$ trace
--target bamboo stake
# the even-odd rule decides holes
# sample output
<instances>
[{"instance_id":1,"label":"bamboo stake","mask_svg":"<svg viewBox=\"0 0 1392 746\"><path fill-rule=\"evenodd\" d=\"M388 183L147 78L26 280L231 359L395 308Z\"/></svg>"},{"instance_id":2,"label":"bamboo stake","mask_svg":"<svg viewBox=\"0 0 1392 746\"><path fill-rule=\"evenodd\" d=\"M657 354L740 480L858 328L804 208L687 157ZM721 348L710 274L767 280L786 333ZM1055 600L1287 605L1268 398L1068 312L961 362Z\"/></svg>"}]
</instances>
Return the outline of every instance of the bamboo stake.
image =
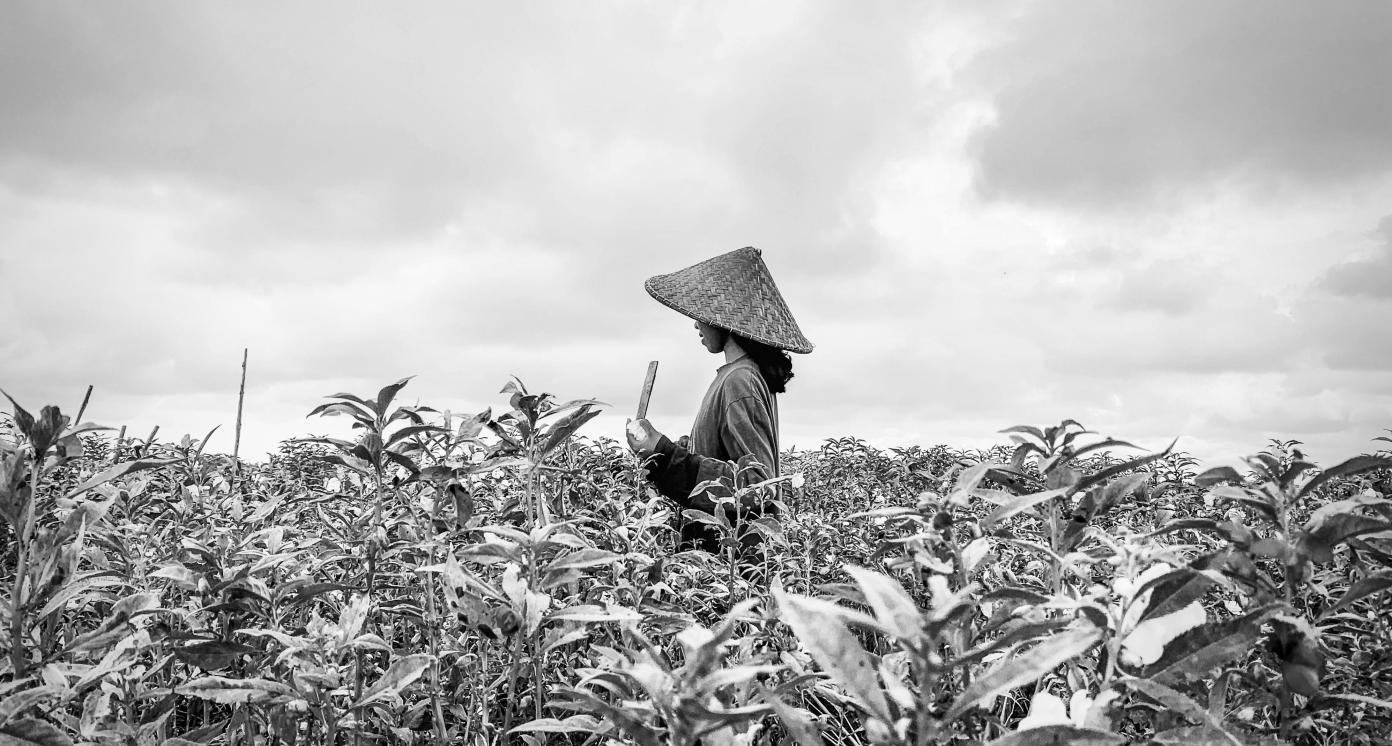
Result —
<instances>
[{"instance_id":1,"label":"bamboo stake","mask_svg":"<svg viewBox=\"0 0 1392 746\"><path fill-rule=\"evenodd\" d=\"M94 387L90 383L77 414L73 421L74 426L81 424L81 419L89 403Z\"/></svg>"},{"instance_id":2,"label":"bamboo stake","mask_svg":"<svg viewBox=\"0 0 1392 746\"><path fill-rule=\"evenodd\" d=\"M234 448L233 457L237 476L241 475L241 463L239 459L239 451L243 417L243 411L247 366L247 359L248 349L244 347L241 378L238 400L234 439Z\"/></svg>"}]
</instances>

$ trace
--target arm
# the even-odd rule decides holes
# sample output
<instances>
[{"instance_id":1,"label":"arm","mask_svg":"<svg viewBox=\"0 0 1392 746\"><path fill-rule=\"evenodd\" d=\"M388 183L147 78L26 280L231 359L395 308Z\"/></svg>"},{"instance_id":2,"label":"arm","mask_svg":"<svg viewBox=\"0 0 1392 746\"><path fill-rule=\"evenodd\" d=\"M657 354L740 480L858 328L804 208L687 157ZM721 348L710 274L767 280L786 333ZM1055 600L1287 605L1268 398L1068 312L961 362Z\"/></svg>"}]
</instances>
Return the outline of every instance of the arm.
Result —
<instances>
[{"instance_id":1,"label":"arm","mask_svg":"<svg viewBox=\"0 0 1392 746\"><path fill-rule=\"evenodd\" d=\"M721 435L722 444L727 454L743 454L735 464L738 474L737 484L741 487L765 481L776 475L777 452L774 424L771 420L769 409L762 400L754 396L743 396L727 405L725 420L726 425Z\"/></svg>"},{"instance_id":2,"label":"arm","mask_svg":"<svg viewBox=\"0 0 1392 746\"><path fill-rule=\"evenodd\" d=\"M684 508L693 508L708 512L714 512L717 499L732 494L726 485L732 483L734 472L732 463L698 455L662 436L658 443L649 466L649 476L660 493L676 502ZM692 495L694 488L702 482L724 480L698 494Z\"/></svg>"},{"instance_id":3,"label":"arm","mask_svg":"<svg viewBox=\"0 0 1392 746\"><path fill-rule=\"evenodd\" d=\"M743 454L736 463L697 455L662 436L654 450L655 457L649 471L650 477L660 492L685 507L712 512L717 499L732 495L729 485L743 486L763 481L773 476L776 460L773 425L767 408L757 397L745 396L729 403L725 409L720 436L723 449L728 454ZM690 495L700 483L720 480L695 496ZM751 494L746 500L753 502Z\"/></svg>"}]
</instances>

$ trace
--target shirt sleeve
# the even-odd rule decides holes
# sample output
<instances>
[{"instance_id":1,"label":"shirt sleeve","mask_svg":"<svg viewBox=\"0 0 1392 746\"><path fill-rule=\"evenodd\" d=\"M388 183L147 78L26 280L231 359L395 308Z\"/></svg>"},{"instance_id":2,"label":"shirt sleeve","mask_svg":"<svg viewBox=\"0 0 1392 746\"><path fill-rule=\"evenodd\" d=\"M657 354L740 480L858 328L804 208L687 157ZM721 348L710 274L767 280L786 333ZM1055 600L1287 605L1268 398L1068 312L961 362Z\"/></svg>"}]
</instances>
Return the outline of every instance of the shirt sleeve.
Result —
<instances>
[{"instance_id":1,"label":"shirt sleeve","mask_svg":"<svg viewBox=\"0 0 1392 746\"><path fill-rule=\"evenodd\" d=\"M773 425L768 407L756 396L743 396L731 402L726 406L724 427L721 432L721 440L726 453L733 454L743 454L735 464L738 474L738 485L743 486L759 483L774 476L776 460Z\"/></svg>"},{"instance_id":2,"label":"shirt sleeve","mask_svg":"<svg viewBox=\"0 0 1392 746\"><path fill-rule=\"evenodd\" d=\"M736 461L726 461L695 454L664 437L660 439L649 471L650 477L660 492L684 507L712 512L719 498L732 496L731 484L742 487L767 480L774 475L775 452L773 424L769 410L756 396L744 396L728 403L725 408L720 437L725 453L743 455ZM742 500L751 508L757 503L756 496L748 495ZM695 488L705 482L712 482L705 490L693 495Z\"/></svg>"},{"instance_id":3,"label":"shirt sleeve","mask_svg":"<svg viewBox=\"0 0 1392 746\"><path fill-rule=\"evenodd\" d=\"M734 473L733 464L718 459L700 456L662 436L649 463L649 476L660 493L676 502L683 507L713 512L719 498L729 496ZM693 495L695 488L704 482L713 482L706 490Z\"/></svg>"}]
</instances>

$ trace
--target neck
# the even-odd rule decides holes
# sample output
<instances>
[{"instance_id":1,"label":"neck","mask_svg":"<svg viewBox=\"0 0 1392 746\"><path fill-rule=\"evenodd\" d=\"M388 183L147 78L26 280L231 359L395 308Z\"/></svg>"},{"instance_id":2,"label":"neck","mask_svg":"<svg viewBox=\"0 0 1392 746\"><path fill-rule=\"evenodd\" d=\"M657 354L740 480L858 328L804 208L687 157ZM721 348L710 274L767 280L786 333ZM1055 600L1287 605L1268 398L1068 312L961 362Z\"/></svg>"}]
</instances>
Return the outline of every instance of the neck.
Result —
<instances>
[{"instance_id":1,"label":"neck","mask_svg":"<svg viewBox=\"0 0 1392 746\"><path fill-rule=\"evenodd\" d=\"M747 354L732 335L726 338L723 350L725 358L725 363L731 363L747 355Z\"/></svg>"}]
</instances>

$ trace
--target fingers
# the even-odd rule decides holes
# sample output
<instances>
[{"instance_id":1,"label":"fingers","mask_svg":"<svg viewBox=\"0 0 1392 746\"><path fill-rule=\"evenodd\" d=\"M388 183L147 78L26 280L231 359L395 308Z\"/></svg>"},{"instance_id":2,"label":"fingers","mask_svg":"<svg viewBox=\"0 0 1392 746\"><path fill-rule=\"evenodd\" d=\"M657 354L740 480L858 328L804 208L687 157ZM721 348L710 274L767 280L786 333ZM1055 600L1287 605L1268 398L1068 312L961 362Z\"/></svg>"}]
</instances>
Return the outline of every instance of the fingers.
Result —
<instances>
[{"instance_id":1,"label":"fingers","mask_svg":"<svg viewBox=\"0 0 1392 746\"><path fill-rule=\"evenodd\" d=\"M630 419L626 421L625 431L628 444L631 450L635 452L641 452L647 444L648 437L644 427L646 421L641 419L636 422Z\"/></svg>"},{"instance_id":2,"label":"fingers","mask_svg":"<svg viewBox=\"0 0 1392 746\"><path fill-rule=\"evenodd\" d=\"M640 453L651 452L657 445L660 440L661 436L646 418L642 418L635 420L626 420L626 436L631 450Z\"/></svg>"}]
</instances>

